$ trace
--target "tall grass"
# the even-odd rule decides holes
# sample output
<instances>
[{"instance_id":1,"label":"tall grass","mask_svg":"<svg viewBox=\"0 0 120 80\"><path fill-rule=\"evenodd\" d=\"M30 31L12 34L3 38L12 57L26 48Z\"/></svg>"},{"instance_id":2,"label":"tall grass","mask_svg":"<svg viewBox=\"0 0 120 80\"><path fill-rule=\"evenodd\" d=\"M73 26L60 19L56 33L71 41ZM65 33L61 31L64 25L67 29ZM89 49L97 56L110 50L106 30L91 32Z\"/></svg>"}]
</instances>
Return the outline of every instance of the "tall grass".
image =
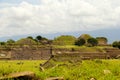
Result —
<instances>
[{"instance_id":1,"label":"tall grass","mask_svg":"<svg viewBox=\"0 0 120 80\"><path fill-rule=\"evenodd\" d=\"M32 71L36 73L37 77L38 77L43 80L49 77L64 77L65 79L66 80L91 80L89 79L94 78L98 80L120 80L120 60L89 60L81 61L83 62L79 65L69 66L64 65L62 66L57 66L53 68L48 69L44 69L46 70L42 72L39 67L39 64L45 62L43 61L36 60L32 61L21 61L17 60L19 61L0 61L0 76L6 75L10 73L18 72L23 71ZM109 70L110 73L105 74L104 71L105 70Z\"/></svg>"}]
</instances>

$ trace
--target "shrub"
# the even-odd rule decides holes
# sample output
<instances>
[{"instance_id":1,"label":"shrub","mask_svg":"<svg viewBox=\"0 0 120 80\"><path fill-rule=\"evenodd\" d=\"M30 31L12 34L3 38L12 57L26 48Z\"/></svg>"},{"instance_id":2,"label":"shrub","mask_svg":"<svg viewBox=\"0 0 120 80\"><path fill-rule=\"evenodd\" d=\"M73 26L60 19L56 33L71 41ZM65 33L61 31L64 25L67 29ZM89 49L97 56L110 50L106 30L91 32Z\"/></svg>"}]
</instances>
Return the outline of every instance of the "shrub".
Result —
<instances>
[{"instance_id":1,"label":"shrub","mask_svg":"<svg viewBox=\"0 0 120 80\"><path fill-rule=\"evenodd\" d=\"M112 44L112 46L120 49L120 41L114 41Z\"/></svg>"},{"instance_id":2,"label":"shrub","mask_svg":"<svg viewBox=\"0 0 120 80\"><path fill-rule=\"evenodd\" d=\"M89 38L87 41L88 44L90 44L90 46L97 46L98 42L95 38Z\"/></svg>"},{"instance_id":3,"label":"shrub","mask_svg":"<svg viewBox=\"0 0 120 80\"><path fill-rule=\"evenodd\" d=\"M10 39L8 41L7 39L7 44L10 45L14 44L16 42L14 40Z\"/></svg>"},{"instance_id":4,"label":"shrub","mask_svg":"<svg viewBox=\"0 0 120 80\"><path fill-rule=\"evenodd\" d=\"M82 38L78 39L75 43L75 45L81 46L85 44L85 40Z\"/></svg>"},{"instance_id":5,"label":"shrub","mask_svg":"<svg viewBox=\"0 0 120 80\"><path fill-rule=\"evenodd\" d=\"M0 42L0 45L5 45L7 43L3 42Z\"/></svg>"},{"instance_id":6,"label":"shrub","mask_svg":"<svg viewBox=\"0 0 120 80\"><path fill-rule=\"evenodd\" d=\"M36 40L38 41L42 40L42 36L38 35L37 37L36 35Z\"/></svg>"}]
</instances>

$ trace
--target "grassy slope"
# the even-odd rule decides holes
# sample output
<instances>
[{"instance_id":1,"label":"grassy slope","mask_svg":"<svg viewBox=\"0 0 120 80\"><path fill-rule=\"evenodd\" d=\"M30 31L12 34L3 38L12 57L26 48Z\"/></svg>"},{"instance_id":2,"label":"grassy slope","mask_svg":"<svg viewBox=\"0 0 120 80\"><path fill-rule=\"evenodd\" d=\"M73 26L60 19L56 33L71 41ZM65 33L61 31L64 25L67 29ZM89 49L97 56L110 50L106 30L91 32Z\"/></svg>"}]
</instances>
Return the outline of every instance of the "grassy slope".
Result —
<instances>
[{"instance_id":1,"label":"grassy slope","mask_svg":"<svg viewBox=\"0 0 120 80\"><path fill-rule=\"evenodd\" d=\"M42 79L44 80L45 78L53 76L58 76L63 77L67 80L90 80L91 77L92 79L92 77L97 79L98 80L119 80L120 78L120 60L96 60L92 61L90 60L88 61L83 61L81 65L71 66L72 67L68 66L61 66L45 70L46 71L42 72L39 69L39 64L45 62L43 61L0 61L0 76L2 76L4 74L13 73L11 72L27 71L31 71L35 72L37 76L38 76ZM104 74L103 70L108 70L112 73L106 74Z\"/></svg>"},{"instance_id":2,"label":"grassy slope","mask_svg":"<svg viewBox=\"0 0 120 80\"><path fill-rule=\"evenodd\" d=\"M37 70L38 72L39 66L39 64L44 62L46 61L41 61L33 60L35 61L28 60L24 61L26 60L14 60L10 61L12 60L8 61L7 60L5 61L0 61L0 76L5 75L11 73L23 71L30 71L28 70L36 72Z\"/></svg>"},{"instance_id":3,"label":"grassy slope","mask_svg":"<svg viewBox=\"0 0 120 80\"><path fill-rule=\"evenodd\" d=\"M79 50L81 52L105 52L104 49L104 48L108 48L108 46L98 46L92 47L80 46L70 45L60 46L56 45L52 47L54 47L55 48L64 49L68 49L72 50L70 49Z\"/></svg>"}]
</instances>

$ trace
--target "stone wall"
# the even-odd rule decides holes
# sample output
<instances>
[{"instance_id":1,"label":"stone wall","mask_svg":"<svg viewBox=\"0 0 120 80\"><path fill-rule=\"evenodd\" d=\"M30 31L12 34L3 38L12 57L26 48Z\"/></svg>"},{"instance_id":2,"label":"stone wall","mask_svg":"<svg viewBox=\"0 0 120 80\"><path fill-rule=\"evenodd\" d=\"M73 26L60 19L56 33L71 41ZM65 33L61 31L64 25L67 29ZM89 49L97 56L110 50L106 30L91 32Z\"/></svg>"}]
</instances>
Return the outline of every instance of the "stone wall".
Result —
<instances>
[{"instance_id":1,"label":"stone wall","mask_svg":"<svg viewBox=\"0 0 120 80\"><path fill-rule=\"evenodd\" d=\"M25 48L27 49L23 48L17 48L19 49L15 49L11 50L12 55L11 53L11 59L14 60L44 60L49 59L51 55L50 50L51 49L45 48L41 48L35 49Z\"/></svg>"},{"instance_id":2,"label":"stone wall","mask_svg":"<svg viewBox=\"0 0 120 80\"><path fill-rule=\"evenodd\" d=\"M35 49L31 48L24 48L20 47L22 48L14 48L8 51L7 49L7 51L3 50L5 51L0 51L1 56L2 54L3 56L4 57L0 56L0 59L8 59L8 58L12 60L47 60L53 55L54 55L58 58L57 59L65 60L66 57L66 60L69 56L69 59L71 54L72 58L73 59L78 59L79 57L83 59L102 59L117 58L119 55L120 57L120 51L119 49L109 48L111 49L106 49L105 48L106 52L84 52L76 51L68 49L52 49L48 47L46 48L33 48ZM3 55L4 53L6 56Z\"/></svg>"},{"instance_id":3,"label":"stone wall","mask_svg":"<svg viewBox=\"0 0 120 80\"><path fill-rule=\"evenodd\" d=\"M108 58L112 58L113 59L118 57L119 55L120 57L120 49L116 48L106 48L105 51L106 49L106 53L108 57Z\"/></svg>"}]
</instances>

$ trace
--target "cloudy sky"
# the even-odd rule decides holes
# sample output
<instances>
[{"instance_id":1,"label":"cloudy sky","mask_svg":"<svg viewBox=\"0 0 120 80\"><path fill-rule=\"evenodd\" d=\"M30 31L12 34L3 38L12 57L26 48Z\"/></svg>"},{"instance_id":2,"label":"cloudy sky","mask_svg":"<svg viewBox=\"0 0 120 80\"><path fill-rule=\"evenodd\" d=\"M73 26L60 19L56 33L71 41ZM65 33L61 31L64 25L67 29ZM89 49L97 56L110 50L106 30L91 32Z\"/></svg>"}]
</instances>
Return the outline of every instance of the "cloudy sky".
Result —
<instances>
[{"instance_id":1,"label":"cloudy sky","mask_svg":"<svg viewBox=\"0 0 120 80\"><path fill-rule=\"evenodd\" d=\"M120 31L120 0L0 0L0 40L3 40L3 38L8 38L22 36L26 35L30 35L41 34L49 37L55 37L55 35L66 34L68 35L73 34L74 36L78 36L83 33L88 33L96 37L97 36L103 36L107 37L110 41L119 40L120 40L120 35L119 37Z\"/></svg>"}]
</instances>

